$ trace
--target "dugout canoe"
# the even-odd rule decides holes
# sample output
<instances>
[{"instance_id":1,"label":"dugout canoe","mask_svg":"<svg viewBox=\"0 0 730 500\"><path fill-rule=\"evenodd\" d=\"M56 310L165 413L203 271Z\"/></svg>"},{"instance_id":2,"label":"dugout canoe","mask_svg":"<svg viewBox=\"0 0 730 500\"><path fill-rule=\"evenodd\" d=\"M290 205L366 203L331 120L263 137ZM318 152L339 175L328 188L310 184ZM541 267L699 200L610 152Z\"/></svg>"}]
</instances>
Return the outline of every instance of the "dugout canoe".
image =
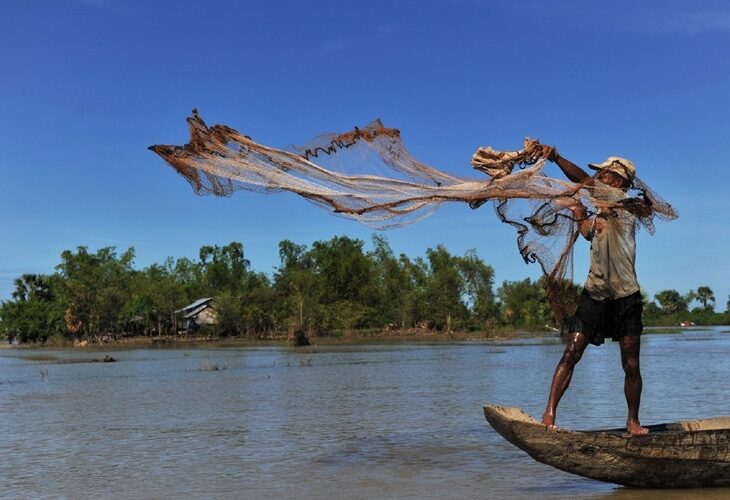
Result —
<instances>
[{"instance_id":1,"label":"dugout canoe","mask_svg":"<svg viewBox=\"0 0 730 500\"><path fill-rule=\"evenodd\" d=\"M677 488L730 486L730 416L648 426L651 433L640 436L632 436L622 429L591 431L576 431L559 428L551 429L531 417L519 408L485 405L484 414L490 425L509 442L526 452L536 460L564 471L597 480L635 487L654 488Z\"/></svg>"}]
</instances>

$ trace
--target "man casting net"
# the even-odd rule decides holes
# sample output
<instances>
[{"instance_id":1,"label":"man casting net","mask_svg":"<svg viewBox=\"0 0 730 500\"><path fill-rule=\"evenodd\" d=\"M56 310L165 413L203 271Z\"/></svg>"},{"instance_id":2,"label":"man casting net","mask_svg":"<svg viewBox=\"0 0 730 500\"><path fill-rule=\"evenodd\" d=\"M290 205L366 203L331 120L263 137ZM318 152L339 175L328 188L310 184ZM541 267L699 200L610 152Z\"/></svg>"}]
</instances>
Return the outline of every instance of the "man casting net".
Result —
<instances>
[{"instance_id":1,"label":"man casting net","mask_svg":"<svg viewBox=\"0 0 730 500\"><path fill-rule=\"evenodd\" d=\"M470 179L445 173L418 161L403 147L398 129L386 128L379 120L344 133L320 135L304 147L293 147L287 150L265 146L225 125L206 126L195 109L189 120L190 142L183 146L157 145L150 147L187 180L198 195L230 196L236 190L266 192L291 191L340 215L354 219L376 229L396 227L411 223L431 214L444 202L462 202L474 209L489 201L493 203L500 219L517 229L519 250L525 261L539 263L544 273L547 296L557 321L562 321L576 304L565 290L572 277L572 250L580 231L581 222L598 214L627 213L653 234L655 217L667 220L678 216L673 208L636 177L626 193L617 194L611 186L551 178L544 173L545 161L555 151L536 140L525 139L523 150L504 152L482 147L472 156L472 166L488 178Z\"/></svg>"}]
</instances>

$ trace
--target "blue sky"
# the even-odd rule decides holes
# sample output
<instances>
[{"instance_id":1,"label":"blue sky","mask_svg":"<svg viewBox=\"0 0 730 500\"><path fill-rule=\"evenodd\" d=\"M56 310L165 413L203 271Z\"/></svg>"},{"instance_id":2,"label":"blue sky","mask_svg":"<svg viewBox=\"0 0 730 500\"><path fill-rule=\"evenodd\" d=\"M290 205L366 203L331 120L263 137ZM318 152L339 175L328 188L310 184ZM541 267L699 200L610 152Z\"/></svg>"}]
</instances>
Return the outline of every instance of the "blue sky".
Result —
<instances>
[{"instance_id":1,"label":"blue sky","mask_svg":"<svg viewBox=\"0 0 730 500\"><path fill-rule=\"evenodd\" d=\"M4 1L0 27L0 173L0 299L10 298L13 278L25 272L52 272L63 249L135 246L139 268L170 256L195 258L201 245L241 241L254 269L269 272L278 264L278 242L286 238L303 244L341 234L370 241L370 229L333 216L291 194L265 195L241 192L228 199L195 197L187 183L146 147L155 143L181 144L187 141L185 119L194 106L209 124L224 123L270 146L300 145L319 133L344 130L380 117L386 125L399 128L406 146L419 160L456 174L473 176L468 160L478 146L517 149L526 135L557 146L562 155L581 165L615 155L633 159L643 180L680 210L678 221L658 224L655 236L639 233L637 267L641 284L650 295L668 287L684 292L708 284L723 310L730 291L730 267L727 262L730 164L725 148L730 134L730 4L724 1L645 1L641 2L525 1L319 1L221 2L88 0ZM456 204L419 223L385 233L395 251L415 256L440 243L458 255L471 248L495 268L497 282L540 276L536 266L526 266L517 252L514 233L486 206L476 212ZM581 282L587 271L588 243L580 242L576 252L575 280Z\"/></svg>"}]
</instances>

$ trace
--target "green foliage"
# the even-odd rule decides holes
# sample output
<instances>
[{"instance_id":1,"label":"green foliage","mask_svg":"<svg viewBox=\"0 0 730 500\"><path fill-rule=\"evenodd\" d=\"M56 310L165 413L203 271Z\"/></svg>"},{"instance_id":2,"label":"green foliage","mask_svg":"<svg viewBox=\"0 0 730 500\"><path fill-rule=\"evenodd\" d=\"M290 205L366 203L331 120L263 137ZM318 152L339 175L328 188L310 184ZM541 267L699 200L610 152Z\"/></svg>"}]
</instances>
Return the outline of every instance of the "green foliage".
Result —
<instances>
[{"instance_id":1,"label":"green foliage","mask_svg":"<svg viewBox=\"0 0 730 500\"><path fill-rule=\"evenodd\" d=\"M223 292L215 297L215 308L217 315L218 321L215 326L215 330L219 336L225 337L232 336L236 336L241 333L243 324L243 317L241 309L241 302L238 297L233 296L230 292Z\"/></svg>"},{"instance_id":2,"label":"green foliage","mask_svg":"<svg viewBox=\"0 0 730 500\"><path fill-rule=\"evenodd\" d=\"M528 278L521 281L505 282L499 287L497 294L500 300L503 323L516 327L531 329L541 329L553 322L552 315L545 299L545 291L540 281L534 282Z\"/></svg>"},{"instance_id":3,"label":"green foliage","mask_svg":"<svg viewBox=\"0 0 730 500\"><path fill-rule=\"evenodd\" d=\"M0 304L0 332L6 339L22 342L44 341L52 336L96 339L108 334L163 335L174 334L187 324L177 311L203 297L212 297L217 323L204 331L208 334L262 338L273 333L301 332L303 336L338 335L347 330L431 328L437 331L466 330L492 331L496 326L540 330L555 322L546 302L543 280L505 281L494 294L494 270L471 250L462 256L452 255L443 245L427 249L425 257L396 256L384 236L375 234L370 252L365 251L363 241L342 236L315 242L309 247L286 240L279 243L280 264L271 277L251 270L242 243L234 242L224 246L202 246L198 260L170 258L141 270L133 269L134 248L117 255L115 248L102 248L94 253L83 247L63 252L56 273L50 276L26 274L16 279L12 299ZM656 293L656 302L645 301L644 316L647 325L676 324L684 320L706 325L726 321L730 312L720 315L713 313L714 295L710 287L702 286L684 295L672 289ZM579 286L567 281L562 285L567 304L578 299ZM689 305L696 300L702 306L689 310Z\"/></svg>"},{"instance_id":4,"label":"green foliage","mask_svg":"<svg viewBox=\"0 0 730 500\"><path fill-rule=\"evenodd\" d=\"M280 266L274 275L274 288L278 305L278 320L286 325L302 329L308 326L312 327L314 306L318 302L317 295L317 281L314 269L314 264L305 246L296 244L288 240L279 243Z\"/></svg>"},{"instance_id":5,"label":"green foliage","mask_svg":"<svg viewBox=\"0 0 730 500\"><path fill-rule=\"evenodd\" d=\"M61 262L56 268L60 277L59 295L67 312L66 317L70 331L79 335L96 337L105 333L121 333L124 319L122 313L131 297L131 287L133 272L134 249L130 248L118 258L114 247L100 248L96 253L89 253L86 247L80 246L75 253L67 250L61 253Z\"/></svg>"},{"instance_id":6,"label":"green foliage","mask_svg":"<svg viewBox=\"0 0 730 500\"><path fill-rule=\"evenodd\" d=\"M690 290L685 296L674 290L664 290L654 295L657 302L650 302L644 297L644 323L648 326L663 326L678 325L685 323L700 325L716 325L727 324L729 314L719 314L714 312L715 297L710 287L700 286L696 291ZM694 301L698 301L702 307L693 307L690 312L689 306Z\"/></svg>"},{"instance_id":7,"label":"green foliage","mask_svg":"<svg viewBox=\"0 0 730 500\"><path fill-rule=\"evenodd\" d=\"M131 296L124 307L123 316L126 321L126 329L134 333L149 335L160 335L172 333L175 322L175 315L174 311L187 302L188 297L183 284L177 278L172 260L168 259L164 265L153 264L142 272L136 271L132 274Z\"/></svg>"},{"instance_id":8,"label":"green foliage","mask_svg":"<svg viewBox=\"0 0 730 500\"><path fill-rule=\"evenodd\" d=\"M702 304L702 308L706 310L710 310L714 309L715 298L713 292L710 287L706 286L702 286L697 289L696 294L696 299Z\"/></svg>"},{"instance_id":9,"label":"green foliage","mask_svg":"<svg viewBox=\"0 0 730 500\"><path fill-rule=\"evenodd\" d=\"M403 317L400 326L403 328L432 323L431 316L427 299L427 291L430 275L430 271L427 264L422 258L418 257L412 261L405 255L401 254L399 258L399 264L402 268L407 278L407 283L404 289L402 289L403 297Z\"/></svg>"},{"instance_id":10,"label":"green foliage","mask_svg":"<svg viewBox=\"0 0 730 500\"><path fill-rule=\"evenodd\" d=\"M19 302L28 302L37 300L44 301L48 301L52 300L53 294L51 288L51 282L50 277L44 275L32 274L25 274L14 280L15 289L12 293L12 297Z\"/></svg>"},{"instance_id":11,"label":"green foliage","mask_svg":"<svg viewBox=\"0 0 730 500\"><path fill-rule=\"evenodd\" d=\"M375 284L373 278L373 264L363 251L363 242L345 237L335 237L328 241L315 241L309 253L313 263L313 267L319 282L319 297L321 302L325 304L331 304L342 301L350 301L354 303L366 303L372 298Z\"/></svg>"},{"instance_id":12,"label":"green foliage","mask_svg":"<svg viewBox=\"0 0 730 500\"><path fill-rule=\"evenodd\" d=\"M200 250L200 264L205 285L206 295L214 295L222 291L226 291L232 294L237 294L246 288L246 280L248 276L249 261L245 259L243 245L238 242L232 242L224 247L212 246L203 246Z\"/></svg>"},{"instance_id":13,"label":"green foliage","mask_svg":"<svg viewBox=\"0 0 730 500\"><path fill-rule=\"evenodd\" d=\"M430 316L437 329L449 331L465 327L468 316L468 310L463 298L465 287L463 277L459 271L460 259L451 255L442 245L438 245L436 249L428 249L426 253L430 268L430 276L426 283L426 299Z\"/></svg>"},{"instance_id":14,"label":"green foliage","mask_svg":"<svg viewBox=\"0 0 730 500\"><path fill-rule=\"evenodd\" d=\"M276 320L274 312L278 306L276 302L276 295L271 283L265 274L252 272L247 275L245 288L238 296L240 307L240 325L239 334L251 338L259 338L276 328Z\"/></svg>"},{"instance_id":15,"label":"green foliage","mask_svg":"<svg viewBox=\"0 0 730 500\"><path fill-rule=\"evenodd\" d=\"M351 330L363 328L369 325L373 319L374 313L373 308L361 303L348 300L343 300L319 305L317 317L319 318L317 330L321 330L328 332L335 330Z\"/></svg>"},{"instance_id":16,"label":"green foliage","mask_svg":"<svg viewBox=\"0 0 730 500\"><path fill-rule=\"evenodd\" d=\"M465 293L472 308L474 318L477 323L492 322L496 319L499 311L495 298L493 290L494 278L494 271L492 267L484 263L476 254L475 250L471 250L457 263L462 277Z\"/></svg>"},{"instance_id":17,"label":"green foliage","mask_svg":"<svg viewBox=\"0 0 730 500\"><path fill-rule=\"evenodd\" d=\"M24 301L6 302L0 306L0 334L12 342L45 342L50 336L62 334L64 330L63 310L57 304L51 301L34 299Z\"/></svg>"},{"instance_id":18,"label":"green foliage","mask_svg":"<svg viewBox=\"0 0 730 500\"><path fill-rule=\"evenodd\" d=\"M55 276L51 276L32 274L25 274L14 280L15 289L12 293L13 301L5 302L0 305L0 333L12 342L45 342L49 337L60 333L64 331L63 309L56 300L59 283Z\"/></svg>"},{"instance_id":19,"label":"green foliage","mask_svg":"<svg viewBox=\"0 0 730 500\"><path fill-rule=\"evenodd\" d=\"M654 295L661 308L663 313L668 314L687 312L690 299L693 295L692 290L686 297L681 295L675 290L663 290Z\"/></svg>"},{"instance_id":20,"label":"green foliage","mask_svg":"<svg viewBox=\"0 0 730 500\"><path fill-rule=\"evenodd\" d=\"M374 249L368 256L372 260L374 277L373 309L377 311L381 325L402 327L412 324L413 318L410 308L409 296L413 293L413 284L406 268L400 260L396 258L386 239L381 235L375 234L373 238Z\"/></svg>"}]
</instances>

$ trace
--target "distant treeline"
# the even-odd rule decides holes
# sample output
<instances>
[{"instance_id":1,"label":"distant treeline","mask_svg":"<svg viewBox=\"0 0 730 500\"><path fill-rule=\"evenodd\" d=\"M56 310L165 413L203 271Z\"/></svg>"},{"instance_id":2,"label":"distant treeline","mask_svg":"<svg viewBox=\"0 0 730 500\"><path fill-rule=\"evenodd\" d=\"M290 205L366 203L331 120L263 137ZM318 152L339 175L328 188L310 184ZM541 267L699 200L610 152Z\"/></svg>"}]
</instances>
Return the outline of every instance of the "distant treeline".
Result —
<instances>
[{"instance_id":1,"label":"distant treeline","mask_svg":"<svg viewBox=\"0 0 730 500\"><path fill-rule=\"evenodd\" d=\"M286 240L279 243L280 264L272 275L252 270L241 243L233 242L224 246L202 246L197 260L168 258L165 262L139 270L134 268L134 247L119 255L113 246L92 253L85 247L63 252L55 273L48 275L26 274L16 279L11 300L0 303L0 332L7 340L23 342L45 341L50 338L89 339L130 334L155 336L175 334L180 323L174 312L202 297L213 297L218 322L204 333L212 335L262 338L293 331L304 331L311 335L329 335L337 332L366 329L492 332L511 329L541 330L557 326L547 305L541 280L505 281L494 291L494 270L472 251L457 257L441 245L426 251L425 258L394 254L383 235L374 235L372 251L365 251L363 241L342 236L315 242L309 247ZM645 323L655 325L692 321L698 324L727 324L728 314L713 313L715 299L709 287L701 287L684 295L670 289L656 294L656 302L645 302ZM581 287L571 283L566 289L577 296ZM701 304L690 311L692 302Z\"/></svg>"}]
</instances>

